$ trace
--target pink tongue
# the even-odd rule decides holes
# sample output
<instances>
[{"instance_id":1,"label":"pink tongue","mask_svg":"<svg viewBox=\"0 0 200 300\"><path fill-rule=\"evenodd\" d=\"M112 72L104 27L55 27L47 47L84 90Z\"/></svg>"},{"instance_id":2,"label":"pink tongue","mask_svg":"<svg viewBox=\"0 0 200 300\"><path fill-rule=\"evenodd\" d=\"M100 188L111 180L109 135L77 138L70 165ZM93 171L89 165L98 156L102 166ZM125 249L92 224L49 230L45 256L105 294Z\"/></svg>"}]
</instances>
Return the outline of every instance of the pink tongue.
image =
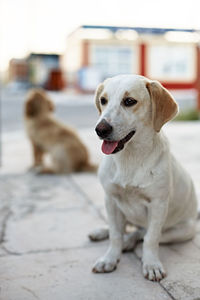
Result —
<instances>
[{"instance_id":1,"label":"pink tongue","mask_svg":"<svg viewBox=\"0 0 200 300\"><path fill-rule=\"evenodd\" d=\"M104 140L102 145L102 149L101 147L103 153L108 155L112 153L114 151L118 144L118 142L116 141L113 142L107 141Z\"/></svg>"}]
</instances>

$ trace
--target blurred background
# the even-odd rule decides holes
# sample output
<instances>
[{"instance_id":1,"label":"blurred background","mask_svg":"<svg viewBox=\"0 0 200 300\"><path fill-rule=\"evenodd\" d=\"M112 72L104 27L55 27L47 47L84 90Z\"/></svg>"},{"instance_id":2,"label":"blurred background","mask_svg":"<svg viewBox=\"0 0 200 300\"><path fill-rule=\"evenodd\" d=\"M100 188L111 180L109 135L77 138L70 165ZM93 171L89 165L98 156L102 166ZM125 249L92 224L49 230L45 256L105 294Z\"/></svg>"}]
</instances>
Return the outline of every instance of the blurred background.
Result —
<instances>
[{"instance_id":1,"label":"blurred background","mask_svg":"<svg viewBox=\"0 0 200 300\"><path fill-rule=\"evenodd\" d=\"M103 0L98 2L90 0L79 1L53 0L0 0L0 71L1 93L1 144L12 140L16 147L18 136L23 134L23 106L27 91L33 87L41 87L46 89L56 104L56 114L62 120L78 129L93 128L97 119L97 113L93 103L93 94L98 83L108 77L123 73L140 74L159 81L172 92L180 107L180 113L177 120L198 120L200 107L200 35L199 0L188 1L170 0L142 0L138 1L130 0L125 0L118 3L113 0Z\"/></svg>"}]
</instances>

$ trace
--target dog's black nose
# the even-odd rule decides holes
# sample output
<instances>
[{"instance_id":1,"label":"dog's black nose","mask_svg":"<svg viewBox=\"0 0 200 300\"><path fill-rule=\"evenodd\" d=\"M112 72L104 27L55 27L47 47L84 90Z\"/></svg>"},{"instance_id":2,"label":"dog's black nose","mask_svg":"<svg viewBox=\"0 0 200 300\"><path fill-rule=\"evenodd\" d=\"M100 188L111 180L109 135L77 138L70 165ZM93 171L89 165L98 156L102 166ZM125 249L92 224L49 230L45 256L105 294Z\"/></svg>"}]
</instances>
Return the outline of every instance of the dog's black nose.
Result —
<instances>
[{"instance_id":1,"label":"dog's black nose","mask_svg":"<svg viewBox=\"0 0 200 300\"><path fill-rule=\"evenodd\" d=\"M105 119L101 119L103 120L96 126L95 130L98 136L102 138L105 138L109 136L112 131L113 128L112 127Z\"/></svg>"}]
</instances>

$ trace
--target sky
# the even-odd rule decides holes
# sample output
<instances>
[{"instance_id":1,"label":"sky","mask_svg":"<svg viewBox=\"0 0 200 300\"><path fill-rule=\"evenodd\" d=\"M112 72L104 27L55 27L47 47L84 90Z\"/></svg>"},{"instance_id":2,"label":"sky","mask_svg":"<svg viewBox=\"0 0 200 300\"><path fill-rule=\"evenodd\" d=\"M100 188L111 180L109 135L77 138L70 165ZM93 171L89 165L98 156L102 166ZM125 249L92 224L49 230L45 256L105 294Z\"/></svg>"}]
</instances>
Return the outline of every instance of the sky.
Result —
<instances>
[{"instance_id":1,"label":"sky","mask_svg":"<svg viewBox=\"0 0 200 300\"><path fill-rule=\"evenodd\" d=\"M200 29L200 0L120 0L122 1L114 0L53 0L0 0L0 71L5 71L11 58L22 58L30 52L53 52L64 53L66 46L67 35L79 26L83 24L94 25L99 25L157 27L192 28Z\"/></svg>"}]
</instances>

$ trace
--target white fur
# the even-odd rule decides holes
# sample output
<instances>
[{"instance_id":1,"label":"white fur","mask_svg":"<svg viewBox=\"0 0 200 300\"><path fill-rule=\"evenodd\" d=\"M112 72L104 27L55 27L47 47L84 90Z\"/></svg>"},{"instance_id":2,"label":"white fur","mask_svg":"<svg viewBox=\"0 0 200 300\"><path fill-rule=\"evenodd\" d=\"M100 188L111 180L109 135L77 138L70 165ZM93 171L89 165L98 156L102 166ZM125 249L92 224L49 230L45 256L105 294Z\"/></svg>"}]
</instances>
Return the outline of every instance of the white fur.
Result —
<instances>
[{"instance_id":1,"label":"white fur","mask_svg":"<svg viewBox=\"0 0 200 300\"><path fill-rule=\"evenodd\" d=\"M137 226L145 229L144 233L137 238L144 238L142 259L144 276L150 280L161 280L165 275L165 269L160 261L158 251L160 242L177 242L187 240L193 237L195 233L195 226L197 215L197 202L192 181L190 177L170 152L167 139L162 131L156 132L153 127L151 120L151 99L145 84L150 81L142 76L132 75L120 75L105 81L103 90L100 95L106 94L108 98L108 104L101 107L102 112L98 123L103 119L113 126L112 140L119 140L123 138L132 130L136 130L135 134L128 143L126 143L124 149L116 154L104 155L99 170L99 177L105 192L107 215L108 213L110 244L109 248L105 255L96 262L93 268L93 272L108 272L115 269L119 260L123 248L129 248L127 241L135 245L136 235L128 237L125 247L123 244L123 236L126 222L128 221ZM132 107L123 107L121 102L124 94L127 90L133 98L142 103L139 109L134 112Z\"/></svg>"}]
</instances>

